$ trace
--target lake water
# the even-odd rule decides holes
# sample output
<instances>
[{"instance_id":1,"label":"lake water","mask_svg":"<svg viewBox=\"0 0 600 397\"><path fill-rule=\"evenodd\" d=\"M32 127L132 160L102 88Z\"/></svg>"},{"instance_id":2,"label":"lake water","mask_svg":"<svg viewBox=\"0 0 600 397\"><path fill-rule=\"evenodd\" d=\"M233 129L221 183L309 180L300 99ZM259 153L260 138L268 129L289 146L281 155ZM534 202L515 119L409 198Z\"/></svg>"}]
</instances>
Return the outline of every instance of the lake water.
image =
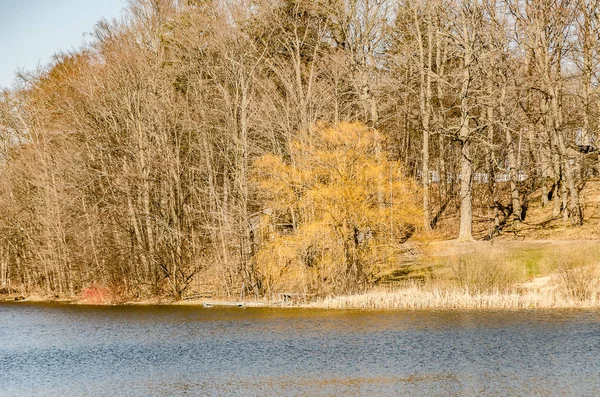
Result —
<instances>
[{"instance_id":1,"label":"lake water","mask_svg":"<svg viewBox=\"0 0 600 397\"><path fill-rule=\"evenodd\" d=\"M570 395L600 396L600 311L467 311L379 312L233 308L227 309L171 306L131 307L102 307L12 303L0 305L0 396L152 396L183 395L219 396L307 396L488 395L532 395L547 396Z\"/></svg>"}]
</instances>

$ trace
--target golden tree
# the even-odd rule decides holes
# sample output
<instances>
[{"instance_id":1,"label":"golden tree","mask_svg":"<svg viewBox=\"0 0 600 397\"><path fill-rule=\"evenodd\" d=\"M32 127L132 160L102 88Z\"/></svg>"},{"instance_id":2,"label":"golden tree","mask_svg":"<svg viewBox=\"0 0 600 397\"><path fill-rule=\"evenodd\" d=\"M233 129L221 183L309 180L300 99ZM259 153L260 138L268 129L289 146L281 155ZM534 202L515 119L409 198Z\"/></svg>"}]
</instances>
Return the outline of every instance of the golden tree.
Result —
<instances>
[{"instance_id":1,"label":"golden tree","mask_svg":"<svg viewBox=\"0 0 600 397\"><path fill-rule=\"evenodd\" d=\"M398 162L388 160L381 154L382 138L378 132L359 123L343 123L335 127L318 126L313 130L299 135L292 145L289 161L274 155L264 155L254 163L254 173L259 194L269 214L262 222L259 247L255 255L256 267L263 280L263 288L267 291L289 288L325 293L333 291L354 291L363 289L372 282L381 268L394 260L396 248L411 236L422 222L418 188L414 181L405 178Z\"/></svg>"}]
</instances>

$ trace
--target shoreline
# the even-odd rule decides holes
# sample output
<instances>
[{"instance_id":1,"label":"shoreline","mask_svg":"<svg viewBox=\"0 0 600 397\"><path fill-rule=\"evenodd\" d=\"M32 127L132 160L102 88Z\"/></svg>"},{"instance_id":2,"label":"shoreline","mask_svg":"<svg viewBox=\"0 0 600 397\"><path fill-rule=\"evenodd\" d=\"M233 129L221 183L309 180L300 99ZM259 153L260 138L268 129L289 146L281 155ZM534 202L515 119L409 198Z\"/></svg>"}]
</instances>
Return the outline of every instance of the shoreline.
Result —
<instances>
[{"instance_id":1,"label":"shoreline","mask_svg":"<svg viewBox=\"0 0 600 397\"><path fill-rule=\"evenodd\" d=\"M268 297L239 299L216 294L194 294L193 288L185 299L177 300L165 296L133 300L122 297L106 288L93 285L75 296L63 297L36 292L24 295L23 288L4 288L0 295L0 302L21 302L100 306L233 306L275 308L329 309L342 310L447 310L486 309L491 310L600 308L600 264L596 258L600 257L600 246L597 242L566 240L559 243L552 240L534 240L526 242L520 241L476 242L465 244L457 244L453 241L430 242L426 258L414 259L411 265L429 266L422 275L421 268L407 268L412 275L429 277L426 282L407 278L397 281L394 274L390 273L392 284L381 283L362 293L335 295L317 297L311 294L293 293L270 293Z\"/></svg>"},{"instance_id":2,"label":"shoreline","mask_svg":"<svg viewBox=\"0 0 600 397\"><path fill-rule=\"evenodd\" d=\"M137 301L111 302L91 302L76 298L59 298L53 299L36 296L28 297L0 297L0 303L9 304L31 303L38 304L50 304L71 306L117 307L184 306L209 309L238 308L293 309L310 309L352 311L402 311L479 310L501 311L505 310L594 309L600 309L600 299L580 300L569 299L547 291L536 291L523 294L513 293L478 293L474 294L454 292L446 293L439 291L416 291L399 290L391 292L372 291L360 294L338 296L305 303L294 303L278 301L256 300L240 300L194 299L177 301L161 299L148 299Z\"/></svg>"}]
</instances>

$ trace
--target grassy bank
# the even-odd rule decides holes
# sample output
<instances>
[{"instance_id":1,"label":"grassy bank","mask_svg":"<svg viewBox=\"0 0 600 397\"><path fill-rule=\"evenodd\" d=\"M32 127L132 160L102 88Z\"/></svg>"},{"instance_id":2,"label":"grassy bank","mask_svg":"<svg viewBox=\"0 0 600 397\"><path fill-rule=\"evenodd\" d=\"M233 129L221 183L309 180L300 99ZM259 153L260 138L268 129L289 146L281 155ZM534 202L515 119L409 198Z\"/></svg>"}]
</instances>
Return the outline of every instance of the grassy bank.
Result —
<instances>
[{"instance_id":1,"label":"grassy bank","mask_svg":"<svg viewBox=\"0 0 600 397\"><path fill-rule=\"evenodd\" d=\"M600 246L597 242L515 241L515 242L456 244L445 242L431 248L428 256L423 259L419 265L406 272L401 279L390 285L377 287L365 293L343 296L327 297L311 303L310 307L346 309L439 309L452 308L459 309L482 308L499 309L546 308L600 307Z\"/></svg>"},{"instance_id":2,"label":"grassy bank","mask_svg":"<svg viewBox=\"0 0 600 397\"><path fill-rule=\"evenodd\" d=\"M322 298L308 303L296 303L273 299L234 301L236 300L225 300L221 302L240 302L246 307L293 308L356 310L423 310L446 309L489 309L493 310L508 309L526 309L575 308L600 308L600 300L597 295L587 299L575 299L555 290L547 289L507 292L474 292L466 289L448 290L434 290L417 285L394 289L376 289L365 293ZM111 302L90 302L79 299L57 299L41 297L26 297L17 301L12 297L0 298L0 302L27 302L96 305L170 305L203 306L206 300L200 299L175 301L154 299L141 301Z\"/></svg>"},{"instance_id":3,"label":"grassy bank","mask_svg":"<svg viewBox=\"0 0 600 397\"><path fill-rule=\"evenodd\" d=\"M589 299L576 299L566 296L558 291L549 289L507 292L472 292L467 289L445 290L433 290L420 286L415 286L391 290L376 290L361 294L325 298L307 305L312 308L335 309L389 310L400 309L518 309L541 308L585 308L600 307L600 300L595 296Z\"/></svg>"},{"instance_id":4,"label":"grassy bank","mask_svg":"<svg viewBox=\"0 0 600 397\"><path fill-rule=\"evenodd\" d=\"M275 307L300 307L334 309L500 309L600 307L600 243L587 241L534 241L477 242L462 244L447 241L428 245L413 262L396 269L382 269L382 276L378 285L363 293L322 297L308 295L300 299L283 299L284 294L271 293L268 297L241 299L245 306ZM239 297L206 296L176 301L170 298L156 298L136 301L112 294L106 289L96 286L91 286L72 299L60 299L56 296L47 297L42 294L23 295L15 291L11 294L0 296L0 300L17 301L49 301L67 303L105 305L126 304L149 305L164 304L201 305L209 301L225 303L240 302Z\"/></svg>"}]
</instances>

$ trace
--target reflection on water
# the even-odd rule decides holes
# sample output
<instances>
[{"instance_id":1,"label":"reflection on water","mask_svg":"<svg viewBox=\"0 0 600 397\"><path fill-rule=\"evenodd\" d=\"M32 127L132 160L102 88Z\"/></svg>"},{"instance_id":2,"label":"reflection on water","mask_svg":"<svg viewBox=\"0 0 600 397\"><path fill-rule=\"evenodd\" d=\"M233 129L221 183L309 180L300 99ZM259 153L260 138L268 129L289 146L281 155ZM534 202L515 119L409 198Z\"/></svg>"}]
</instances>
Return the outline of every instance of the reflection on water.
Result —
<instances>
[{"instance_id":1,"label":"reflection on water","mask_svg":"<svg viewBox=\"0 0 600 397\"><path fill-rule=\"evenodd\" d=\"M211 396L276 396L447 395L598 395L600 388L600 311L457 311L389 312L329 311L291 309L205 308L163 306L145 307L104 307L16 304L0 304L0 396L206 395Z\"/></svg>"}]
</instances>

